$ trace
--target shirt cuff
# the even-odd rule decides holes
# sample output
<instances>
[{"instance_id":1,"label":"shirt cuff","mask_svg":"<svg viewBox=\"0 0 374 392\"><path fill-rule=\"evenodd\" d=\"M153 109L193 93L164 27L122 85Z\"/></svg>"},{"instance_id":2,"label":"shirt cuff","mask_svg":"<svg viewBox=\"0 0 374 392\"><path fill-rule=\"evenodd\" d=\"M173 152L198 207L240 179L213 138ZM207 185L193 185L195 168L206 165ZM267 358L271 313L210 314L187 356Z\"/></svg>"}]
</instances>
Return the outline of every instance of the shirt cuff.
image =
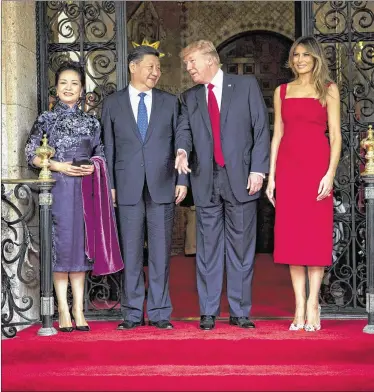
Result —
<instances>
[{"instance_id":1,"label":"shirt cuff","mask_svg":"<svg viewBox=\"0 0 374 392\"><path fill-rule=\"evenodd\" d=\"M254 172L250 172L250 174L255 174L259 175L265 179L265 174L264 173Z\"/></svg>"},{"instance_id":2,"label":"shirt cuff","mask_svg":"<svg viewBox=\"0 0 374 392\"><path fill-rule=\"evenodd\" d=\"M188 154L187 154L186 150L180 148L176 151L178 152L181 151L185 153L187 158L188 158Z\"/></svg>"}]
</instances>

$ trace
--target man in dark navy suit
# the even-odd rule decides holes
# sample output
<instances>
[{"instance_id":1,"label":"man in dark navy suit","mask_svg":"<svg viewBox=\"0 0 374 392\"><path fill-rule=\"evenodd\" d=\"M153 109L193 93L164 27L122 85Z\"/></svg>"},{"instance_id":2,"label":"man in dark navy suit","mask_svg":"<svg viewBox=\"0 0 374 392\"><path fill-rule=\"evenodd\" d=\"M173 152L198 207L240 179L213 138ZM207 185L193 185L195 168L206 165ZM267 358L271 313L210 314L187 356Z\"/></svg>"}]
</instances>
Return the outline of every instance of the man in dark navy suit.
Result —
<instances>
[{"instance_id":1,"label":"man in dark navy suit","mask_svg":"<svg viewBox=\"0 0 374 392\"><path fill-rule=\"evenodd\" d=\"M188 177L184 174L177 176L174 167L175 157L174 146L176 125L179 112L179 103L176 96L155 88L161 74L159 57L160 53L152 47L141 45L132 50L128 56L128 61L131 78L130 84L124 89L109 96L104 102L102 118L104 129L104 141L106 158L111 181L113 199L118 206L119 225L122 250L125 264L121 308L124 319L117 329L131 329L144 324L143 311L145 292L143 273L143 251L145 223L147 228L149 287L147 299L147 312L150 325L163 329L173 329L170 319L172 308L169 292L169 265L175 204L179 204L186 197Z\"/></svg>"},{"instance_id":2,"label":"man in dark navy suit","mask_svg":"<svg viewBox=\"0 0 374 392\"><path fill-rule=\"evenodd\" d=\"M179 173L189 173L197 217L197 282L200 306L200 328L207 330L214 328L216 318L219 314L225 261L227 274L227 292L230 310L230 324L245 328L255 328L254 324L249 317L252 305L251 290L256 240L256 225L257 203L265 174L269 168L269 133L266 107L256 79L252 76L229 75L222 72L218 54L213 44L209 41L201 40L191 44L182 51L181 56L192 79L197 85L181 94L181 114L176 135L177 158L175 166Z\"/></svg>"}]
</instances>

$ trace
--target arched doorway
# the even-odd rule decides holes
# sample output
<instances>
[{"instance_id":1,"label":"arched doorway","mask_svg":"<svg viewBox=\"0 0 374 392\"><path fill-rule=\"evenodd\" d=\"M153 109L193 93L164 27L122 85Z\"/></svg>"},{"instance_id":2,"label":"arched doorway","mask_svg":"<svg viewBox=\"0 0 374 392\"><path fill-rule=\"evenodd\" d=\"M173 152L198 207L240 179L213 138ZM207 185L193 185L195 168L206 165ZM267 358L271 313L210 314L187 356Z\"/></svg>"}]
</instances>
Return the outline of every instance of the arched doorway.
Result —
<instances>
[{"instance_id":1,"label":"arched doorway","mask_svg":"<svg viewBox=\"0 0 374 392\"><path fill-rule=\"evenodd\" d=\"M292 43L288 38L278 34L264 31L251 31L233 37L218 46L218 51L222 64L223 71L230 74L249 75L254 75L257 79L264 97L265 102L269 113L269 125L272 134L274 121L273 96L276 86L289 81L292 75L290 71L286 66L289 51ZM257 252L268 253L273 251L273 243L274 209L266 198L264 191L266 187L266 180L259 203L258 210Z\"/></svg>"}]
</instances>

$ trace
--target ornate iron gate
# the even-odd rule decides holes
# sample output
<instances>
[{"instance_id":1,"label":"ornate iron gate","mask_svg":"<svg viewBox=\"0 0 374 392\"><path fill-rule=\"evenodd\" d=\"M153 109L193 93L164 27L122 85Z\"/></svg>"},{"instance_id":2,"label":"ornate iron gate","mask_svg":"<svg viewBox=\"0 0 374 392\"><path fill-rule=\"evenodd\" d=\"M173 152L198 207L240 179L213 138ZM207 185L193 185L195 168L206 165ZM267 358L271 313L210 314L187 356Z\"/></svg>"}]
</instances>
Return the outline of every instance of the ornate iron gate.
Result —
<instances>
[{"instance_id":1,"label":"ornate iron gate","mask_svg":"<svg viewBox=\"0 0 374 392\"><path fill-rule=\"evenodd\" d=\"M47 2L37 2L36 15L38 46L38 106L39 112L48 109L55 99L54 82L54 74L61 63L67 60L77 61L85 68L86 76L85 111L95 115L99 114L104 97L125 86L127 75L125 54L127 42L124 25L126 21L126 13L125 2L103 1L49 1Z\"/></svg>"},{"instance_id":2,"label":"ornate iron gate","mask_svg":"<svg viewBox=\"0 0 374 392\"><path fill-rule=\"evenodd\" d=\"M321 297L327 311L333 313L363 313L366 300L367 272L365 246L365 209L363 187L359 174L362 168L363 156L360 146L360 141L366 133L369 123L374 123L374 3L366 1L316 1L304 3L304 33L315 35L323 45L332 75L340 87L343 143L343 149L335 183L334 204L335 208L334 231L334 265L326 272L321 292Z\"/></svg>"}]
</instances>

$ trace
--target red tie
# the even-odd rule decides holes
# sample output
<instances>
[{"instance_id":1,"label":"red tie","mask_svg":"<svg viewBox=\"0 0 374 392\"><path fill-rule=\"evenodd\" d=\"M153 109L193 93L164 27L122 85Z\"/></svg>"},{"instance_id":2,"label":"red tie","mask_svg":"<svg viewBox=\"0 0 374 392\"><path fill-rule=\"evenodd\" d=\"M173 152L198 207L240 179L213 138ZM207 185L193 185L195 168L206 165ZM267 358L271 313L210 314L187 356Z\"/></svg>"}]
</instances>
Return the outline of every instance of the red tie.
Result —
<instances>
[{"instance_id":1,"label":"red tie","mask_svg":"<svg viewBox=\"0 0 374 392\"><path fill-rule=\"evenodd\" d=\"M224 158L221 145L220 124L220 113L217 101L215 95L213 91L214 85L208 83L208 110L212 129L214 149L214 156L216 163L222 167L225 165Z\"/></svg>"}]
</instances>

